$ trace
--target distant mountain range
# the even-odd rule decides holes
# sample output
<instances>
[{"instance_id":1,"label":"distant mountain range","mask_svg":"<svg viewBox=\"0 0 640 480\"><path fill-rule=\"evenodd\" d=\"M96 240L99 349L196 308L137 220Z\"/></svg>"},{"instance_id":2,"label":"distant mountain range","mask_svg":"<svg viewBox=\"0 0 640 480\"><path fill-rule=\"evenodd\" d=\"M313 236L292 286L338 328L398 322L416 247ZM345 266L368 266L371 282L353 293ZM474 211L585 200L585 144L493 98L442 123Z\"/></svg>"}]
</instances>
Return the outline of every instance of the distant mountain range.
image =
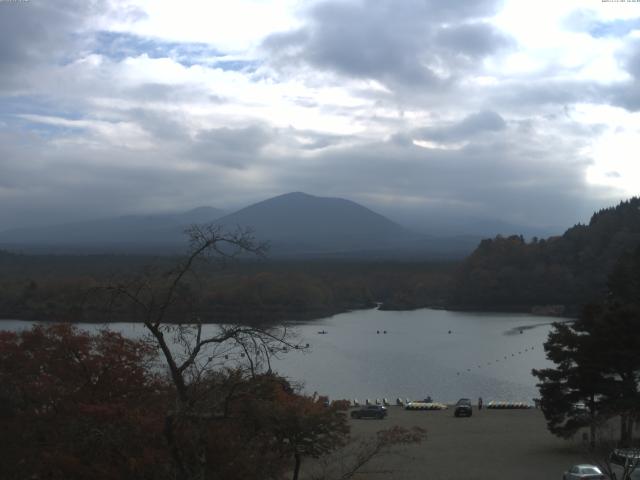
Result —
<instances>
[{"instance_id":1,"label":"distant mountain range","mask_svg":"<svg viewBox=\"0 0 640 480\"><path fill-rule=\"evenodd\" d=\"M444 238L414 232L363 206L345 199L318 197L295 191L254 204L228 215L213 207L202 207L180 214L127 216L50 226L18 229L0 232L0 248L28 251L75 253L98 253L131 252L167 253L181 251L185 246L184 228L193 223L215 222L230 230L239 226L252 228L258 240L270 242L270 256L291 258L310 257L352 258L356 257L379 258L460 258L470 253L480 240L480 236L459 236Z\"/></svg>"},{"instance_id":2,"label":"distant mountain range","mask_svg":"<svg viewBox=\"0 0 640 480\"><path fill-rule=\"evenodd\" d=\"M192 224L211 222L224 215L224 211L211 207L200 207L182 213L147 215L133 215L38 227L21 228L0 232L0 247L12 249L23 249L47 252L96 252L105 253L134 251L138 252L148 248L155 253L168 249L173 249L184 243L184 229Z\"/></svg>"}]
</instances>

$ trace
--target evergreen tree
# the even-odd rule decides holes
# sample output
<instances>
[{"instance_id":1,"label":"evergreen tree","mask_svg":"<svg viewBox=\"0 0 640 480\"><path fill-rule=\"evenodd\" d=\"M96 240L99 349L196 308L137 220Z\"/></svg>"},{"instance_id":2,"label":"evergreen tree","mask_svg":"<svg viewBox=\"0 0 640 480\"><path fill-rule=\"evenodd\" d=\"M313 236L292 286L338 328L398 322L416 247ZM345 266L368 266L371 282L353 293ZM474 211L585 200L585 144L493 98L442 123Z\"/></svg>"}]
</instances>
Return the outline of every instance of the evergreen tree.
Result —
<instances>
[{"instance_id":1,"label":"evergreen tree","mask_svg":"<svg viewBox=\"0 0 640 480\"><path fill-rule=\"evenodd\" d=\"M609 295L603 303L587 306L579 319L572 323L556 323L545 345L547 356L556 366L552 368L532 371L540 381L539 386L542 397L542 406L550 431L560 437L571 437L579 428L591 426L591 443L595 441L594 435L596 423L619 415L621 422L620 444L627 445L632 442L632 425L640 416L640 309L640 247L634 253L624 255L618 262L609 279ZM575 408L575 404L585 402L587 410Z\"/></svg>"}]
</instances>

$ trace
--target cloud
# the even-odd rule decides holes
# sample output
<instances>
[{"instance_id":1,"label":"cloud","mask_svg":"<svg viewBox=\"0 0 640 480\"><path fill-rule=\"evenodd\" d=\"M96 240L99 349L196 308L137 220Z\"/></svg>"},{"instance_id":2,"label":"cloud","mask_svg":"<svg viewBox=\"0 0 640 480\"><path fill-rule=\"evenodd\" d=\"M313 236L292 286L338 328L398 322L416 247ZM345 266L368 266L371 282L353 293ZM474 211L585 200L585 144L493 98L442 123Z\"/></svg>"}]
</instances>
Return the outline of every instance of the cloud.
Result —
<instances>
[{"instance_id":1,"label":"cloud","mask_svg":"<svg viewBox=\"0 0 640 480\"><path fill-rule=\"evenodd\" d=\"M202 43L169 42L124 32L97 31L94 38L93 52L106 57L112 60L119 61L129 57L135 57L145 54L150 58L171 58L188 66L221 55L208 44Z\"/></svg>"},{"instance_id":2,"label":"cloud","mask_svg":"<svg viewBox=\"0 0 640 480\"><path fill-rule=\"evenodd\" d=\"M636 80L640 79L640 41L636 41L631 47L632 54L631 54L626 63L627 70L631 73Z\"/></svg>"},{"instance_id":3,"label":"cloud","mask_svg":"<svg viewBox=\"0 0 640 480\"><path fill-rule=\"evenodd\" d=\"M311 8L306 22L301 28L287 32L273 34L265 39L263 46L271 55L276 66L285 69L304 65L350 77L376 80L390 87L409 86L424 88L442 88L456 75L460 65L458 57L477 59L493 53L510 43L492 24L476 21L493 13L498 3L490 1L456 2L454 7L443 2L410 0L401 2L386 0L367 0L360 2L323 2Z\"/></svg>"},{"instance_id":4,"label":"cloud","mask_svg":"<svg viewBox=\"0 0 640 480\"><path fill-rule=\"evenodd\" d=\"M562 137L566 132L548 135L542 125L536 125L528 132L517 133L508 138L494 138L490 141L476 142L472 141L460 149L421 148L407 142L398 142L396 137L387 141L342 148L321 153L304 161L305 168L279 172L280 180L283 184L307 185L308 191L340 196L349 190L351 198L361 199L375 208L386 210L391 207L383 199L389 197L395 204L413 205L414 214L436 213L446 203L449 212L456 215L471 213L488 217L497 217L522 224L545 225L566 223L566 218L580 218L598 205L597 194L604 190L584 184L584 172L590 162L585 158L575 158L576 142L584 144L578 137L572 136L570 141Z\"/></svg>"},{"instance_id":5,"label":"cloud","mask_svg":"<svg viewBox=\"0 0 640 480\"><path fill-rule=\"evenodd\" d=\"M264 127L259 125L251 125L243 128L220 128L201 131L197 134L191 151L195 157L214 164L231 168L245 168L250 162L255 161L255 157L275 136Z\"/></svg>"},{"instance_id":6,"label":"cloud","mask_svg":"<svg viewBox=\"0 0 640 480\"><path fill-rule=\"evenodd\" d=\"M612 85L607 90L612 103L622 107L630 111L640 111L640 40L633 39L626 43L624 51L620 55L621 59L625 69L631 77L629 80Z\"/></svg>"},{"instance_id":7,"label":"cloud","mask_svg":"<svg viewBox=\"0 0 640 480\"><path fill-rule=\"evenodd\" d=\"M624 37L635 30L640 30L640 18L625 18L603 19L599 17L598 12L590 9L581 9L573 10L564 20L564 24L569 30L580 32L585 32L595 38L618 37Z\"/></svg>"},{"instance_id":8,"label":"cloud","mask_svg":"<svg viewBox=\"0 0 640 480\"><path fill-rule=\"evenodd\" d=\"M428 127L414 130L413 134L421 139L433 140L439 142L454 142L467 140L484 133L497 132L505 130L507 125L503 118L495 112L487 110L471 114L460 121L452 124L442 126Z\"/></svg>"},{"instance_id":9,"label":"cloud","mask_svg":"<svg viewBox=\"0 0 640 480\"><path fill-rule=\"evenodd\" d=\"M436 35L435 40L438 46L459 54L468 56L475 59L490 55L505 47L512 45L512 41L505 35L499 32L495 27L488 23L484 22L477 22L475 23L468 23L445 27L440 29Z\"/></svg>"},{"instance_id":10,"label":"cloud","mask_svg":"<svg viewBox=\"0 0 640 480\"><path fill-rule=\"evenodd\" d=\"M27 2L0 2L0 68L3 73L0 79L0 91L7 88L19 90L25 82L29 84L29 77L33 65L54 65L67 62L79 51L85 51L88 38L83 34L91 20L108 12L106 2L90 2L79 0L62 0L54 3L43 0L31 0Z\"/></svg>"}]
</instances>

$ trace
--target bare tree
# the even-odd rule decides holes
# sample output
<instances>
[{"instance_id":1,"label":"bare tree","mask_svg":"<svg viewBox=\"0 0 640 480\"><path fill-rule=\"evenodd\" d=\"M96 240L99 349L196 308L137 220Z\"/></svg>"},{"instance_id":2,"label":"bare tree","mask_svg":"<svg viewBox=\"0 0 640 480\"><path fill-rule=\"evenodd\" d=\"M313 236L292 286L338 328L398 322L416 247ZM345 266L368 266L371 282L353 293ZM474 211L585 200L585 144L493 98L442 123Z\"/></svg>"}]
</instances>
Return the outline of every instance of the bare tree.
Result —
<instances>
[{"instance_id":1,"label":"bare tree","mask_svg":"<svg viewBox=\"0 0 640 480\"><path fill-rule=\"evenodd\" d=\"M226 409L213 401L216 382L203 381L211 371L229 366L246 368L249 375L255 375L257 371L271 371L271 358L292 349L303 349L285 329L222 323L204 326L198 310L198 290L201 286L198 268L207 257L223 262L247 254L261 256L265 251L265 244L258 244L250 231L239 229L232 233L225 232L219 225L191 226L187 231L190 243L189 253L173 268L166 272L148 270L136 278L107 286L111 302L131 307L137 319L142 322L160 351L175 393L175 403L166 416L164 432L176 469L176 478L187 480L206 479L206 423L226 416ZM188 429L191 435L182 434Z\"/></svg>"}]
</instances>

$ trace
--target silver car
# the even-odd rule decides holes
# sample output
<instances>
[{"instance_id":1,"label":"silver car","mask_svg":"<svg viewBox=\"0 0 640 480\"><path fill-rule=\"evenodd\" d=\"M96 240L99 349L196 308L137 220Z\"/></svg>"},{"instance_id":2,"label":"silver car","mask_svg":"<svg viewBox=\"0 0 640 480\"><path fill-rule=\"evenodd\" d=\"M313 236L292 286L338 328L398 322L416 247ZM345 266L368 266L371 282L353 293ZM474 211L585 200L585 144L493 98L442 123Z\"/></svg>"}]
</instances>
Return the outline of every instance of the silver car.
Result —
<instances>
[{"instance_id":1,"label":"silver car","mask_svg":"<svg viewBox=\"0 0 640 480\"><path fill-rule=\"evenodd\" d=\"M563 474L563 480L577 480L581 479L588 480L604 480L607 478L602 472L600 468L596 466L588 464L579 464L571 467L568 471Z\"/></svg>"}]
</instances>

